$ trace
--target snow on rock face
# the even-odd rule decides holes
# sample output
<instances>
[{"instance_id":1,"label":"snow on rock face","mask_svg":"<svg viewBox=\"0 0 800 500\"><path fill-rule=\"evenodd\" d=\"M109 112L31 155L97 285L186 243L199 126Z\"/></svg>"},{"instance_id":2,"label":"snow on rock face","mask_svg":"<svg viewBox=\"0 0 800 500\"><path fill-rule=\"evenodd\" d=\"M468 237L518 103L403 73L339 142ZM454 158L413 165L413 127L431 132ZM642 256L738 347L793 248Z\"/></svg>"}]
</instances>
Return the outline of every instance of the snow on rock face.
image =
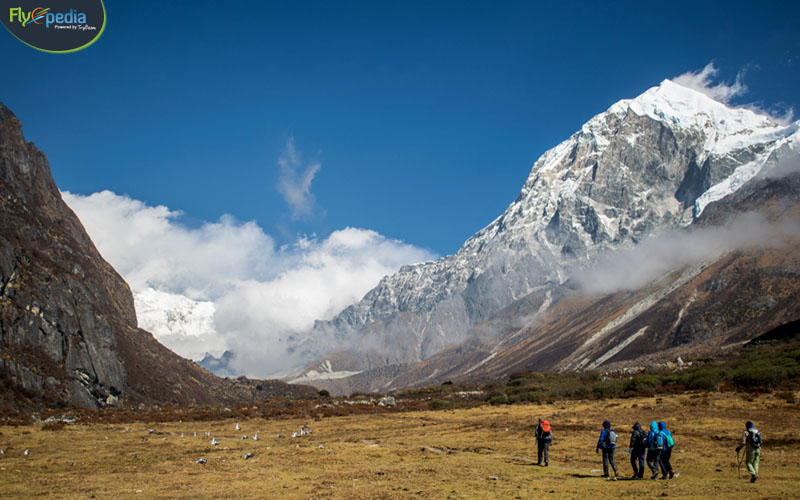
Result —
<instances>
[{"instance_id":1,"label":"snow on rock face","mask_svg":"<svg viewBox=\"0 0 800 500\"><path fill-rule=\"evenodd\" d=\"M499 217L468 240L457 253L433 262L405 267L382 281L359 302L344 310L330 322L318 322L310 336L315 342L300 343L309 360L322 354L318 347L344 342L340 347L358 353L359 369L375 368L376 363L391 364L417 361L428 357L446 347L464 340L471 327L488 318L513 301L536 290L545 290L565 281L570 267L587 263L601 250L632 245L656 229L689 225L700 210L694 205L735 190L760 165L797 130L797 124L783 127L752 111L730 108L699 93L667 80L634 99L620 101L587 122L578 132L537 159L518 198ZM356 346L346 344L348 336L361 330ZM377 356L362 356L371 351Z\"/></svg>"},{"instance_id":2,"label":"snow on rock face","mask_svg":"<svg viewBox=\"0 0 800 500\"><path fill-rule=\"evenodd\" d=\"M693 128L706 131L706 143L704 147L708 153L721 154L745 147L756 142L767 142L775 139L783 128L766 116L758 114L750 110L738 108L730 108L706 95L674 83L665 79L659 86L650 89L635 99L620 101L610 108L609 112L619 112L627 108L639 115L645 116L683 128Z\"/></svg>"},{"instance_id":3,"label":"snow on rock face","mask_svg":"<svg viewBox=\"0 0 800 500\"><path fill-rule=\"evenodd\" d=\"M162 343L174 351L195 360L201 360L211 344L212 350L224 351L224 343L219 339L214 326L214 316L215 308L213 302L195 301L181 295L148 289L133 293L137 317L140 327L151 332ZM214 338L219 345L213 349Z\"/></svg>"},{"instance_id":4,"label":"snow on rock face","mask_svg":"<svg viewBox=\"0 0 800 500\"><path fill-rule=\"evenodd\" d=\"M786 137L780 137L769 147L768 152L745 164L738 167L730 176L710 188L695 200L694 216L699 217L707 205L723 198L736 191L746 183L761 173L767 173L772 167L776 166L781 158L800 153L800 122L797 122L785 128L780 132Z\"/></svg>"}]
</instances>

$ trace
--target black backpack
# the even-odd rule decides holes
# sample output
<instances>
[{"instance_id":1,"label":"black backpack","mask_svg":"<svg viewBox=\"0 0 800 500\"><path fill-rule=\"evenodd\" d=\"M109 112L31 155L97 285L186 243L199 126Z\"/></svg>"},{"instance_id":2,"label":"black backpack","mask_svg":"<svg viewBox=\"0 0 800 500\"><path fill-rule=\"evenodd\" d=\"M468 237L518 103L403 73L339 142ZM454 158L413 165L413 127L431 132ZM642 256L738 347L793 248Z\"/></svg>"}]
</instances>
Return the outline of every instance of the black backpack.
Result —
<instances>
[{"instance_id":1,"label":"black backpack","mask_svg":"<svg viewBox=\"0 0 800 500\"><path fill-rule=\"evenodd\" d=\"M751 429L748 433L747 441L750 445L752 447L757 449L761 447L763 441L762 437L760 433L757 429Z\"/></svg>"},{"instance_id":2,"label":"black backpack","mask_svg":"<svg viewBox=\"0 0 800 500\"><path fill-rule=\"evenodd\" d=\"M646 439L647 437L644 431L638 430L634 432L633 446L636 448L645 448L647 445Z\"/></svg>"}]
</instances>

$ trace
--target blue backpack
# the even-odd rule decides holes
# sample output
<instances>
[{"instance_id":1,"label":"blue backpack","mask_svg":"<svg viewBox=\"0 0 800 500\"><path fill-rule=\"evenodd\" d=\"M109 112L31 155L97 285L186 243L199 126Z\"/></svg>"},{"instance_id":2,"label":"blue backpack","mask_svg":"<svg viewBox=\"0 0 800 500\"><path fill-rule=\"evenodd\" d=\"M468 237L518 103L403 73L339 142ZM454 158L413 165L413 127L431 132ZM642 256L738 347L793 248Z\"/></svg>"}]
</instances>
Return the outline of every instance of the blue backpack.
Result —
<instances>
[{"instance_id":1,"label":"blue backpack","mask_svg":"<svg viewBox=\"0 0 800 500\"><path fill-rule=\"evenodd\" d=\"M663 449L664 443L664 435L660 432L656 433L655 434L655 444L657 449Z\"/></svg>"}]
</instances>

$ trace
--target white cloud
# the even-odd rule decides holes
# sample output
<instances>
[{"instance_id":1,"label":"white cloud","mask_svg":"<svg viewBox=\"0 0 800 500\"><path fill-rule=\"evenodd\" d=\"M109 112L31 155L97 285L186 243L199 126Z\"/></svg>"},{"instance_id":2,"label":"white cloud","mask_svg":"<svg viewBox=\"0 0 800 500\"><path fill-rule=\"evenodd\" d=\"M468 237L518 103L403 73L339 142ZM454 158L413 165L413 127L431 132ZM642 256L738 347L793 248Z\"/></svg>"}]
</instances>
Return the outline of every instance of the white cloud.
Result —
<instances>
[{"instance_id":1,"label":"white cloud","mask_svg":"<svg viewBox=\"0 0 800 500\"><path fill-rule=\"evenodd\" d=\"M747 92L747 86L742 82L743 71L738 72L734 84L728 84L724 82L720 82L715 85L713 83L713 79L718 74L718 70L712 61L702 69L698 71L684 73L672 79L673 82L683 86L703 93L716 100L724 103L728 103L735 97L741 96Z\"/></svg>"},{"instance_id":2,"label":"white cloud","mask_svg":"<svg viewBox=\"0 0 800 500\"><path fill-rule=\"evenodd\" d=\"M588 294L605 294L625 290L639 289L670 272L687 265L715 259L730 251L755 247L783 247L791 245L800 235L800 225L793 222L771 222L759 213L745 213L721 226L690 228L686 230L667 230L647 238L631 249L609 251L600 255L591 269L578 271L575 276L582 289Z\"/></svg>"},{"instance_id":3,"label":"white cloud","mask_svg":"<svg viewBox=\"0 0 800 500\"><path fill-rule=\"evenodd\" d=\"M368 229L346 228L332 233L327 238L301 237L291 245L276 249L274 240L254 222L240 222L227 215L196 228L190 228L180 223L180 213L163 206L154 207L128 197L105 191L86 196L63 192L64 199L80 218L102 255L119 271L134 291L140 323L168 346L184 356L199 359L205 351L219 354L224 348L236 351L235 367L252 376L267 376L291 367L289 337L305 334L317 319L329 319L375 286L382 277L396 271L400 266L435 258L430 252L386 237Z\"/></svg>"},{"instance_id":4,"label":"white cloud","mask_svg":"<svg viewBox=\"0 0 800 500\"><path fill-rule=\"evenodd\" d=\"M301 154L295 148L293 138L289 138L278 160L278 164L280 168L277 188L290 208L293 220L310 216L313 212L315 201L314 197L310 190L312 181L321 167L321 163L315 162L303 166Z\"/></svg>"},{"instance_id":5,"label":"white cloud","mask_svg":"<svg viewBox=\"0 0 800 500\"><path fill-rule=\"evenodd\" d=\"M721 82L714 84L714 79L720 72L712 61L701 70L687 72L673 78L672 81L685 87L701 92L718 101L729 104L733 98L742 96L748 92L748 88L743 81L745 70L738 71L735 80L732 84ZM737 106L769 117L778 124L785 126L793 122L795 117L795 112L793 108L784 104L779 104L767 107L759 103L745 103Z\"/></svg>"}]
</instances>

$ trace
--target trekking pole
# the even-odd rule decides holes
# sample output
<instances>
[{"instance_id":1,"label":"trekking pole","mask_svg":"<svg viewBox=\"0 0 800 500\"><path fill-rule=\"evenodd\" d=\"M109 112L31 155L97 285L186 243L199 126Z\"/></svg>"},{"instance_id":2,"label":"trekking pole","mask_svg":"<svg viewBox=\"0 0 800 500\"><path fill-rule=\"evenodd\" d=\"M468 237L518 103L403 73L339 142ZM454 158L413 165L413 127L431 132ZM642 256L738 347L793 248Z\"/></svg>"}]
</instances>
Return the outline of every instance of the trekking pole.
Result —
<instances>
[{"instance_id":1,"label":"trekking pole","mask_svg":"<svg viewBox=\"0 0 800 500\"><path fill-rule=\"evenodd\" d=\"M737 476L740 480L741 478L741 473L740 475L741 467L741 460L742 456L739 450L737 450Z\"/></svg>"}]
</instances>

